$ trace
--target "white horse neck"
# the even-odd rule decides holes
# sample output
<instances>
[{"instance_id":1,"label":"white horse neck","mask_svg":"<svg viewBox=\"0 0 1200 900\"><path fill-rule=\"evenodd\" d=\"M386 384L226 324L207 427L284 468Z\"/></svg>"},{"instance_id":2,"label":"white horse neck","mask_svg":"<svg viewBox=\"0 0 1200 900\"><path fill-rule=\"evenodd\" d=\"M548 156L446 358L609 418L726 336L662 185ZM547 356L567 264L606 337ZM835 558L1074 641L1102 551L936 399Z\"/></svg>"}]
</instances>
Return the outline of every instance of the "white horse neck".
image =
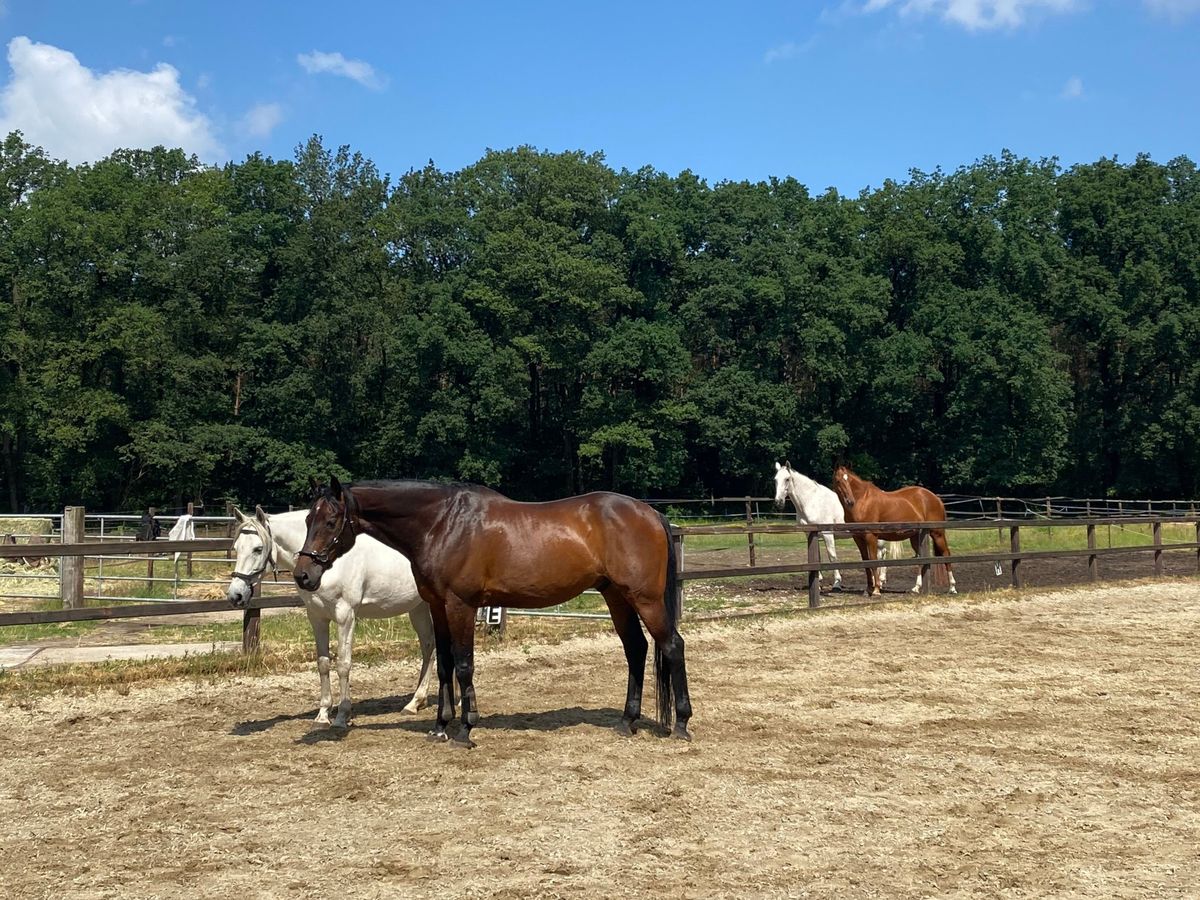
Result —
<instances>
[{"instance_id":1,"label":"white horse neck","mask_svg":"<svg viewBox=\"0 0 1200 900\"><path fill-rule=\"evenodd\" d=\"M823 487L812 479L794 470L789 473L788 483L793 502L803 511L806 507L810 506L823 496Z\"/></svg>"},{"instance_id":2,"label":"white horse neck","mask_svg":"<svg viewBox=\"0 0 1200 900\"><path fill-rule=\"evenodd\" d=\"M275 563L278 568L290 570L294 568L297 554L303 546L307 533L306 521L307 511L299 510L290 512L270 515L268 518L275 547Z\"/></svg>"},{"instance_id":3,"label":"white horse neck","mask_svg":"<svg viewBox=\"0 0 1200 900\"><path fill-rule=\"evenodd\" d=\"M841 504L833 490L792 469L787 480L789 494L801 516L805 521L817 523L840 523L845 521Z\"/></svg>"}]
</instances>

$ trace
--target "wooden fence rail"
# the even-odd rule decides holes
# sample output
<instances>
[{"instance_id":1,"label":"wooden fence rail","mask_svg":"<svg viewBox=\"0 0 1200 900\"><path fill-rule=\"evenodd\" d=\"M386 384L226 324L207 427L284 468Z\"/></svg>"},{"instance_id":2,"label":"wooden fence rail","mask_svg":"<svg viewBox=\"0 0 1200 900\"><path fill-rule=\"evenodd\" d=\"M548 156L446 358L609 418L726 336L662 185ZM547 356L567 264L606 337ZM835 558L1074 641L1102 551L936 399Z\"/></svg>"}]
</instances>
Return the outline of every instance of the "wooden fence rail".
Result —
<instances>
[{"instance_id":1,"label":"wooden fence rail","mask_svg":"<svg viewBox=\"0 0 1200 900\"><path fill-rule=\"evenodd\" d=\"M672 539L676 544L676 572L682 610L682 585L688 581L763 575L808 573L808 606L820 606L819 573L847 566L847 562L819 562L819 537L826 530L842 535L884 530L917 531L921 555L912 558L854 562L860 568L920 566L923 590L928 590L928 567L945 559L929 555L929 532L936 529L955 530L1009 528L1010 542L1008 552L959 554L949 558L955 564L1010 562L1014 588L1023 585L1023 560L1087 558L1090 581L1098 579L1098 557L1153 552L1154 574L1162 576L1164 551L1195 550L1197 568L1200 573L1200 516L1138 517L1126 518L1090 518L1040 520L955 520L939 523L887 523L755 525L750 522L724 526L672 526ZM62 565L63 609L0 614L0 627L7 626L230 611L226 601L168 601L104 607L84 607L82 580L70 565ZM63 542L14 545L0 544L0 559L34 556L57 557L65 561L87 557L226 551L233 546L233 538L166 541L82 540L69 528ZM751 566L715 569L684 569L683 547L687 535L747 536ZM796 564L757 566L754 536L762 534L799 534L805 536L805 561ZM1021 528L1085 527L1087 532L1086 548L1054 550L1021 550ZM247 653L258 649L258 627L262 608L302 607L299 595L260 597L256 591L243 615L243 648ZM1122 547L1097 547L1096 525L1152 525L1151 543ZM1195 528L1194 541L1163 543L1163 524L1187 524Z\"/></svg>"},{"instance_id":2,"label":"wooden fence rail","mask_svg":"<svg viewBox=\"0 0 1200 900\"><path fill-rule=\"evenodd\" d=\"M819 536L823 531L842 536L879 531L911 531L917 533L921 550L918 556L903 559L855 561L852 566L867 569L919 566L922 577L922 593L929 590L928 566L948 561L954 564L1011 562L1012 585L1019 590L1023 585L1022 561L1037 559L1063 559L1088 557L1089 580L1098 580L1098 557L1140 553L1154 553L1154 575L1163 575L1162 555L1165 551L1196 550L1196 568L1200 574L1200 518L1193 516L1143 517L1122 518L1087 518L1043 520L956 520L940 522L879 523L814 523L777 525L673 526L679 544L677 577L680 583L692 580L722 579L752 575L808 574L808 601L811 608L820 606L819 573L850 566L845 562L819 562ZM682 565L684 541L687 535L724 535L735 537L744 534L806 534L806 562L786 565L756 566L752 556L750 566L714 569L684 569ZM959 554L946 558L929 556L929 533L933 530L983 530L1007 527L1010 532L1009 552ZM1021 550L1021 528L1045 528L1086 527L1087 548L1052 550ZM1151 544L1101 548L1096 546L1095 525L1152 525ZM1194 525L1196 537L1195 541L1163 543L1162 528L1164 524Z\"/></svg>"}]
</instances>

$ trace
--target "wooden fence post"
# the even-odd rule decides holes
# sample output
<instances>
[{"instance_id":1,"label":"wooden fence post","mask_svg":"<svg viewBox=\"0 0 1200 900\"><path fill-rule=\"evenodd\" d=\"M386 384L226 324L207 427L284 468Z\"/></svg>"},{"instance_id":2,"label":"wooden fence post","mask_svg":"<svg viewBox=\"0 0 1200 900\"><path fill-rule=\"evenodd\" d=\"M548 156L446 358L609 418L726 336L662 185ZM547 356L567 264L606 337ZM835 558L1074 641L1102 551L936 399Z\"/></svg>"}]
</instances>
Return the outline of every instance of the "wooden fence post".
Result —
<instances>
[{"instance_id":1,"label":"wooden fence post","mask_svg":"<svg viewBox=\"0 0 1200 900\"><path fill-rule=\"evenodd\" d=\"M821 599L820 592L820 572L815 569L811 569L808 574L808 604L810 608L816 608L820 606ZM807 563L819 566L820 560L818 539L820 534L814 530L810 530L806 533L807 541Z\"/></svg>"},{"instance_id":2,"label":"wooden fence post","mask_svg":"<svg viewBox=\"0 0 1200 900\"><path fill-rule=\"evenodd\" d=\"M259 652L260 648L260 635L261 609L248 607L243 612L243 627L242 652L247 655ZM252 603L260 597L260 583L253 584L249 603Z\"/></svg>"},{"instance_id":3,"label":"wooden fence post","mask_svg":"<svg viewBox=\"0 0 1200 900\"><path fill-rule=\"evenodd\" d=\"M684 609L684 583L680 577L683 570L684 556L684 534L676 528L671 527L672 540L676 543L675 562L675 570L676 578L675 582L677 618L676 625L681 620Z\"/></svg>"},{"instance_id":4,"label":"wooden fence post","mask_svg":"<svg viewBox=\"0 0 1200 900\"><path fill-rule=\"evenodd\" d=\"M154 554L152 553L147 555L147 577L146 588L147 592L152 592L154 587L153 579L154 575ZM157 508L153 507L148 507L148 513L152 522L157 513ZM154 539L153 528L150 533L150 540Z\"/></svg>"},{"instance_id":5,"label":"wooden fence post","mask_svg":"<svg viewBox=\"0 0 1200 900\"><path fill-rule=\"evenodd\" d=\"M929 531L921 528L918 532L918 556L925 557L929 556ZM920 569L922 578L920 592L923 594L928 593L930 589L929 582L929 577L931 573L931 567L927 564L921 564Z\"/></svg>"},{"instance_id":6,"label":"wooden fence post","mask_svg":"<svg viewBox=\"0 0 1200 900\"><path fill-rule=\"evenodd\" d=\"M1200 520L1197 520L1195 527L1195 543L1200 544ZM1197 548L1196 553L1196 563L1197 573L1200 573L1200 548Z\"/></svg>"},{"instance_id":7,"label":"wooden fence post","mask_svg":"<svg viewBox=\"0 0 1200 900\"><path fill-rule=\"evenodd\" d=\"M193 576L193 560L192 553L188 552L186 555L186 575L190 580ZM189 516L194 516L194 502L189 501L187 505L187 512Z\"/></svg>"},{"instance_id":8,"label":"wooden fence post","mask_svg":"<svg viewBox=\"0 0 1200 900\"><path fill-rule=\"evenodd\" d=\"M60 590L63 607L70 609L84 607L84 577L85 557L61 557L60 562ZM82 543L84 539L85 508L81 506L69 506L64 509L63 515L62 544Z\"/></svg>"},{"instance_id":9,"label":"wooden fence post","mask_svg":"<svg viewBox=\"0 0 1200 900\"><path fill-rule=\"evenodd\" d=\"M1098 577L1098 557L1093 554L1088 556L1088 564L1089 580L1096 581ZM1096 550L1096 533L1094 524L1089 523L1086 527L1087 533L1087 545L1089 550Z\"/></svg>"},{"instance_id":10,"label":"wooden fence post","mask_svg":"<svg viewBox=\"0 0 1200 900\"><path fill-rule=\"evenodd\" d=\"M996 513L996 518L998 522L1003 519L1001 498L997 497L995 499ZM998 526L997 533L998 531L997 539L999 543L1002 539L1003 535L1002 528Z\"/></svg>"},{"instance_id":11,"label":"wooden fence post","mask_svg":"<svg viewBox=\"0 0 1200 900\"><path fill-rule=\"evenodd\" d=\"M751 567L756 567L756 557L755 536L753 532L748 530L747 535L748 540L749 558L749 563ZM745 497L745 517L747 528L749 529L753 527L752 501L750 497Z\"/></svg>"},{"instance_id":12,"label":"wooden fence post","mask_svg":"<svg viewBox=\"0 0 1200 900\"><path fill-rule=\"evenodd\" d=\"M1020 566L1020 560L1019 555L1021 547L1020 542L1020 528L1017 524L1010 527L1010 548L1014 556L1011 563L1012 577L1012 584L1015 589L1021 589L1023 581Z\"/></svg>"},{"instance_id":13,"label":"wooden fence post","mask_svg":"<svg viewBox=\"0 0 1200 900\"><path fill-rule=\"evenodd\" d=\"M230 518L234 518L234 506L233 501L225 500L225 515ZM227 536L234 537L234 523L230 523L227 528ZM226 552L226 559L229 560L233 559L232 552L232 546Z\"/></svg>"},{"instance_id":14,"label":"wooden fence post","mask_svg":"<svg viewBox=\"0 0 1200 900\"><path fill-rule=\"evenodd\" d=\"M1153 543L1155 547L1154 554L1154 574L1160 577L1163 575L1162 546L1162 539L1161 522L1156 519L1152 524Z\"/></svg>"}]
</instances>

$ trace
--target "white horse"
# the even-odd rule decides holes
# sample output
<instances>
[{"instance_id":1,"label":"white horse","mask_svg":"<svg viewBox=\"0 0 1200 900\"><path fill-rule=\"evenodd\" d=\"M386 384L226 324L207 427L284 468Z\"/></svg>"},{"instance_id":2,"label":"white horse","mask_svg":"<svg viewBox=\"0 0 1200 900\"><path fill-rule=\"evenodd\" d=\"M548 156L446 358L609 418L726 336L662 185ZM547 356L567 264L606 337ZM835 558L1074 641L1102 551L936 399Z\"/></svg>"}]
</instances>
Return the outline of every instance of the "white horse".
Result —
<instances>
[{"instance_id":1,"label":"white horse","mask_svg":"<svg viewBox=\"0 0 1200 900\"><path fill-rule=\"evenodd\" d=\"M802 523L844 523L844 510L835 492L791 468L789 461L781 465L777 462L775 477L776 492L775 503L777 509L783 509L788 498L792 499ZM821 532L830 561L837 564L835 541L832 531ZM841 590L841 575L839 570L834 570L833 590Z\"/></svg>"},{"instance_id":2,"label":"white horse","mask_svg":"<svg viewBox=\"0 0 1200 900\"><path fill-rule=\"evenodd\" d=\"M300 591L314 634L320 678L320 706L315 722L329 725L331 698L329 642L331 620L338 622L338 671L341 695L333 727L347 728L351 712L350 675L353 637L356 618L387 618L407 612L421 645L422 661L419 680L413 696L402 712L413 713L426 704L435 642L430 608L419 596L409 561L402 554L365 535L359 535L353 549L326 571L317 592ZM255 585L261 581L268 568L280 567L291 570L306 538L306 510L267 516L259 506L251 518L235 508L238 530L235 545L237 565L226 596L235 607L245 608Z\"/></svg>"},{"instance_id":3,"label":"white horse","mask_svg":"<svg viewBox=\"0 0 1200 900\"><path fill-rule=\"evenodd\" d=\"M905 541L887 541L880 539L878 543L878 551L879 559L902 559ZM887 567L879 567L877 571L881 592L886 584L887 578ZM918 570L917 586L913 588L913 592L920 592L920 575Z\"/></svg>"}]
</instances>

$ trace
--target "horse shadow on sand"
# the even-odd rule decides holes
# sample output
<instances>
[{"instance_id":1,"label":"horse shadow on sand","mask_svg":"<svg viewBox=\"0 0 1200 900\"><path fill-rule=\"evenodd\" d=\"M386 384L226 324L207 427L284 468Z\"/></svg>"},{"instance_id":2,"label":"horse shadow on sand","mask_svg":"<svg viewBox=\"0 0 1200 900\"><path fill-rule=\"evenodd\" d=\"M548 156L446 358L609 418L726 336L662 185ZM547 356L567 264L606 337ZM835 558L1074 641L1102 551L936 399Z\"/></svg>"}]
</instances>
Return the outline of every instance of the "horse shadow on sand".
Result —
<instances>
[{"instance_id":1,"label":"horse shadow on sand","mask_svg":"<svg viewBox=\"0 0 1200 900\"><path fill-rule=\"evenodd\" d=\"M230 729L230 735L248 736L270 730L278 725L291 722L309 722L313 728L296 739L296 743L309 744L344 740L352 731L405 731L424 736L431 730L436 707L428 707L415 714L387 721L371 721L375 716L401 716L401 711L411 698L411 694L365 699L354 703L351 728L338 728L312 723L317 713L316 708L291 714L283 714L265 719L239 722ZM621 710L612 707L592 708L574 706L557 709L525 713L503 713L481 716L477 729L550 732L581 725L612 730L621 720ZM652 722L643 719L641 726L649 731L653 729Z\"/></svg>"}]
</instances>

